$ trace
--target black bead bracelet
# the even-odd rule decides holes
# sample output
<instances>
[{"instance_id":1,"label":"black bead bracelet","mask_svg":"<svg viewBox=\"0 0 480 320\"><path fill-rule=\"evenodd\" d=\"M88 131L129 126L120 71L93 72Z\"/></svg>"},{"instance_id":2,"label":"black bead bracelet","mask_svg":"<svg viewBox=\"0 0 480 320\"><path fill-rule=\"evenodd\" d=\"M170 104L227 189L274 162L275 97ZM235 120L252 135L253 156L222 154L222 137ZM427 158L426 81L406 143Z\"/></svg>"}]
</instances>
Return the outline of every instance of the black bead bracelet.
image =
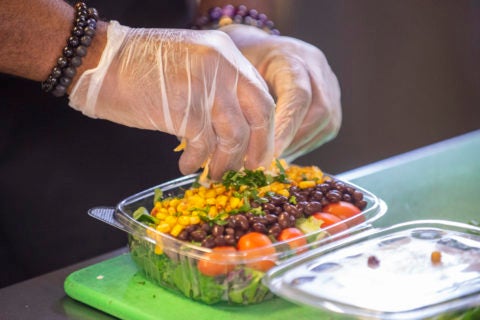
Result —
<instances>
[{"instance_id":1,"label":"black bead bracelet","mask_svg":"<svg viewBox=\"0 0 480 320\"><path fill-rule=\"evenodd\" d=\"M223 7L215 7L209 10L207 15L198 18L192 28L201 30L210 29L217 29L224 26L232 24L243 24L257 27L272 35L280 35L279 30L274 27L274 24L265 14L261 13L254 9L249 9L244 5L240 5L236 7L232 5L227 5Z\"/></svg>"},{"instance_id":2,"label":"black bead bracelet","mask_svg":"<svg viewBox=\"0 0 480 320\"><path fill-rule=\"evenodd\" d=\"M96 8L88 8L85 2L78 1L75 5L74 25L71 31L71 35L67 40L67 45L63 48L62 55L58 58L55 66L46 80L42 82L41 86L43 91L47 92L51 92L54 96L59 97L65 95L68 87L71 83L74 76L76 75L77 69L82 63L82 59L87 53L87 49L90 45L95 35L97 22L99 18Z\"/></svg>"}]
</instances>

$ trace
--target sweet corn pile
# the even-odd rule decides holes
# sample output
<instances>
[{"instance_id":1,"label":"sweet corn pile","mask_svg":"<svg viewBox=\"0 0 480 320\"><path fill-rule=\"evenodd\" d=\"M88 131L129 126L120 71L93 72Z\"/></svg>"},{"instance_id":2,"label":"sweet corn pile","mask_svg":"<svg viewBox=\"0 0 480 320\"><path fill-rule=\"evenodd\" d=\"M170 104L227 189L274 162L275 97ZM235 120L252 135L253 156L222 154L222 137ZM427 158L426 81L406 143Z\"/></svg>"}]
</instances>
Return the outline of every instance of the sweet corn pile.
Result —
<instances>
[{"instance_id":1,"label":"sweet corn pile","mask_svg":"<svg viewBox=\"0 0 480 320\"><path fill-rule=\"evenodd\" d=\"M180 197L173 197L162 199L156 202L150 214L159 220L155 230L177 237L184 228L190 225L198 224L203 221L218 221L227 219L229 215L241 211L247 204L245 202L249 201L245 194L248 188L247 186L242 186L237 190L232 187L227 187L221 182L214 182L205 187L205 183L198 187L193 187L185 191L184 195ZM274 181L267 185L259 188L255 191L261 197L268 193L272 193L284 196L289 198L289 187L296 186L302 189L312 187L328 179L319 168L314 166L302 167L293 165L287 166L286 162L281 161L281 166L289 183L285 183ZM278 169L272 165L271 171L273 175L279 174Z\"/></svg>"}]
</instances>

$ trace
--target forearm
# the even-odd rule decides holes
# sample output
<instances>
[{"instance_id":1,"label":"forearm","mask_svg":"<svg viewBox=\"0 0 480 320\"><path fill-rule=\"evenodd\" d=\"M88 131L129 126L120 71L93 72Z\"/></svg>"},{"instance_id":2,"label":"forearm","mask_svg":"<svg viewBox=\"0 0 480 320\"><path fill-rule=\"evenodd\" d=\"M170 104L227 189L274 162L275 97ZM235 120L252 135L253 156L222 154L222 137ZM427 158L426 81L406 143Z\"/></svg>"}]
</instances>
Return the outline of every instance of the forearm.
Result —
<instances>
[{"instance_id":1,"label":"forearm","mask_svg":"<svg viewBox=\"0 0 480 320\"><path fill-rule=\"evenodd\" d=\"M38 81L42 81L46 79L60 56L72 29L74 16L74 9L64 1L58 0L1 0L0 5L0 72ZM106 31L105 23L98 22L96 35L81 66L77 69L77 76L73 78L74 82L83 71L96 66L101 55L106 40L105 35Z\"/></svg>"}]
</instances>

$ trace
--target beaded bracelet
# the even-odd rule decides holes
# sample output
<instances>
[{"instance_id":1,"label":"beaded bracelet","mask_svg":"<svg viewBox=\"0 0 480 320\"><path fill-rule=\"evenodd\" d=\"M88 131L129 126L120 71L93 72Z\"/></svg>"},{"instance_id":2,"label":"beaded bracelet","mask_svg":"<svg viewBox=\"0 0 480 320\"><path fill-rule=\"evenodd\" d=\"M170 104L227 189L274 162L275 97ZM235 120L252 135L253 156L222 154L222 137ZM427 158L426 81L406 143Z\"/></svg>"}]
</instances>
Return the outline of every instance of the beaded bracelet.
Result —
<instances>
[{"instance_id":1,"label":"beaded bracelet","mask_svg":"<svg viewBox=\"0 0 480 320\"><path fill-rule=\"evenodd\" d=\"M74 6L75 10L74 25L71 31L71 34L67 41L67 45L63 48L62 55L58 58L55 66L46 80L42 82L41 86L43 91L47 92L51 92L54 96L59 97L65 95L68 87L71 83L74 76L76 75L77 69L82 63L82 59L87 53L87 49L90 45L96 33L96 25L99 18L96 8L88 8L85 2L78 1Z\"/></svg>"},{"instance_id":2,"label":"beaded bracelet","mask_svg":"<svg viewBox=\"0 0 480 320\"><path fill-rule=\"evenodd\" d=\"M249 9L244 5L240 5L236 7L232 5L227 5L222 8L220 7L214 7L208 11L208 15L199 17L196 22L192 27L192 29L197 29L201 30L210 29L217 29L224 26L232 24L241 24L254 26L259 28L272 35L280 35L279 30L274 28L274 24L265 14L261 13L254 9Z\"/></svg>"}]
</instances>

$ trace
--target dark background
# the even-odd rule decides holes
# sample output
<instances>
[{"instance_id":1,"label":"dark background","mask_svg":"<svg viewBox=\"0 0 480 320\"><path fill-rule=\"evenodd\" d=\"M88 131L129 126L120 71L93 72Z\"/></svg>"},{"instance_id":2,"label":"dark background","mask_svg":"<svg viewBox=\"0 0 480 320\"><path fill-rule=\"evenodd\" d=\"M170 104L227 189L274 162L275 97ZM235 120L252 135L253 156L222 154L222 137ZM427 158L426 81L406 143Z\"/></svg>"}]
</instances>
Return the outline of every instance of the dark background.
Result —
<instances>
[{"instance_id":1,"label":"dark background","mask_svg":"<svg viewBox=\"0 0 480 320\"><path fill-rule=\"evenodd\" d=\"M397 1L389 0L353 1L277 0L277 24L284 35L294 36L317 46L325 53L342 86L343 124L337 139L296 161L301 164L314 164L333 174L345 171L479 128L480 116L480 1ZM129 195L178 176L177 161L179 156L171 150L178 144L175 138L164 134L128 128L104 121L91 119L68 107L66 99L56 99L41 93L39 84L2 75L0 81L0 287L29 278L125 245L126 235L87 216L86 211L96 205L113 205ZM104 17L132 26L184 27L190 17L182 1L92 1L88 4L97 8Z\"/></svg>"}]
</instances>

